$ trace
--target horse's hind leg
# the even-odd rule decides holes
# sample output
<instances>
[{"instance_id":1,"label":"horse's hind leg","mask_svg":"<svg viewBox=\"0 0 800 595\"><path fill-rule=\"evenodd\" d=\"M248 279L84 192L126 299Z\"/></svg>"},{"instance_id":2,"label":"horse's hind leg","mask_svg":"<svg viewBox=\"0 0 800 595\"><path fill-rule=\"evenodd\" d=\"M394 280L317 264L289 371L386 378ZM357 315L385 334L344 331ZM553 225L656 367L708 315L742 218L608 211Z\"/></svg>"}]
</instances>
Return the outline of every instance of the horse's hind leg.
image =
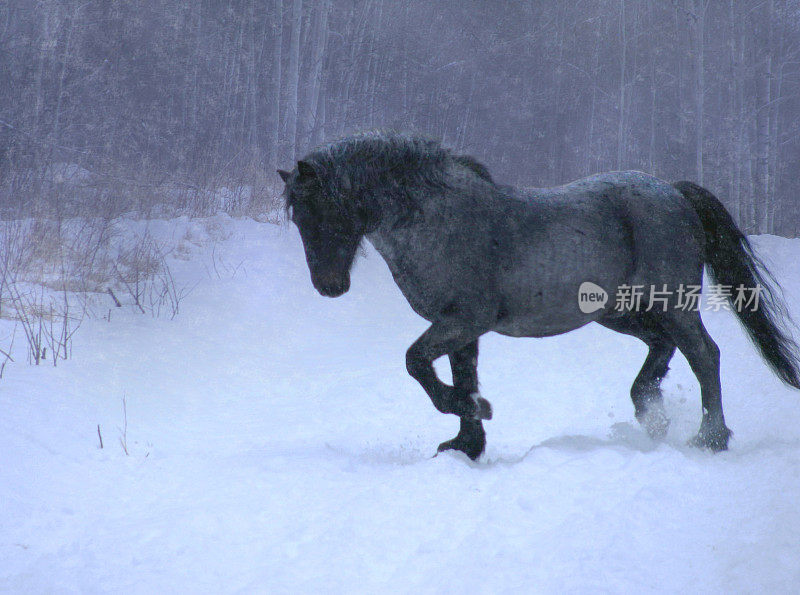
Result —
<instances>
[{"instance_id":1,"label":"horse's hind leg","mask_svg":"<svg viewBox=\"0 0 800 595\"><path fill-rule=\"evenodd\" d=\"M478 352L478 341L476 340L461 349L449 354L454 386L459 391L463 394L478 394L477 360ZM459 450L463 452L472 459L476 459L483 451L485 447L485 433L481 419L476 419L472 416L466 417L461 416L460 421L460 431L456 437L440 444L438 448L439 452L452 449ZM484 401L489 408L487 418L491 419L491 408L488 401Z\"/></svg>"},{"instance_id":2,"label":"horse's hind leg","mask_svg":"<svg viewBox=\"0 0 800 595\"><path fill-rule=\"evenodd\" d=\"M686 311L674 310L666 314L662 324L686 358L701 387L703 414L700 430L693 441L695 445L708 448L714 451L726 450L731 432L725 425L721 396L719 348L707 332L701 320L699 311Z\"/></svg>"},{"instance_id":3,"label":"horse's hind leg","mask_svg":"<svg viewBox=\"0 0 800 595\"><path fill-rule=\"evenodd\" d=\"M636 418L653 439L660 439L665 436L669 425L669 421L664 410L660 384L669 369L668 365L675 352L675 345L669 341L652 339L647 341L649 349L648 355L631 388L631 396L635 409Z\"/></svg>"},{"instance_id":4,"label":"horse's hind leg","mask_svg":"<svg viewBox=\"0 0 800 595\"><path fill-rule=\"evenodd\" d=\"M676 348L671 338L652 315L644 313L635 313L627 317L598 321L604 326L621 333L636 337L646 343L649 349L648 355L631 387L630 394L634 405L636 418L653 439L660 439L665 436L669 425L669 421L664 410L660 384L667 372Z\"/></svg>"}]
</instances>

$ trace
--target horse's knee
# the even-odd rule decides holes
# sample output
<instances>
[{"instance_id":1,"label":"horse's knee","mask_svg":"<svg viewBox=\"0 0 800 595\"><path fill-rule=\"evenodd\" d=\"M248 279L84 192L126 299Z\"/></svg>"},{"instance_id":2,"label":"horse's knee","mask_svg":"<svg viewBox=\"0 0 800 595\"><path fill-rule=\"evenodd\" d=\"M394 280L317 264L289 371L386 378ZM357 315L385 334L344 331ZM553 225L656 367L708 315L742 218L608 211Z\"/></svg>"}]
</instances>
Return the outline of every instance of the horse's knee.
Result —
<instances>
[{"instance_id":1,"label":"horse's knee","mask_svg":"<svg viewBox=\"0 0 800 595\"><path fill-rule=\"evenodd\" d=\"M412 347L406 353L406 368L411 377L417 379L421 377L430 365L419 352Z\"/></svg>"},{"instance_id":2,"label":"horse's knee","mask_svg":"<svg viewBox=\"0 0 800 595\"><path fill-rule=\"evenodd\" d=\"M694 362L689 362L702 386L707 382L718 383L719 379L720 365L720 352L719 348L715 342L708 337L698 346L694 356Z\"/></svg>"},{"instance_id":3,"label":"horse's knee","mask_svg":"<svg viewBox=\"0 0 800 595\"><path fill-rule=\"evenodd\" d=\"M660 382L667 374L669 370L669 365L675 353L676 348L675 344L661 345L658 349L656 362L653 369L653 376Z\"/></svg>"},{"instance_id":4,"label":"horse's knee","mask_svg":"<svg viewBox=\"0 0 800 595\"><path fill-rule=\"evenodd\" d=\"M705 342L705 353L708 360L716 366L719 366L720 360L720 350L717 344L711 339L707 338Z\"/></svg>"}]
</instances>

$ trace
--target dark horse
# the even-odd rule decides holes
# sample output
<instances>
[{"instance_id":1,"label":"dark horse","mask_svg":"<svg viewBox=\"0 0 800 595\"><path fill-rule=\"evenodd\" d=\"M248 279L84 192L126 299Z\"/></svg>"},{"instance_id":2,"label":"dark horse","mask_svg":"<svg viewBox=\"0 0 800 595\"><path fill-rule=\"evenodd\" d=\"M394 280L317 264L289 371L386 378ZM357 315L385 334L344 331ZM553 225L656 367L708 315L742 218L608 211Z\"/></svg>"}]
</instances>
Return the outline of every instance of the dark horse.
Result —
<instances>
[{"instance_id":1,"label":"dark horse","mask_svg":"<svg viewBox=\"0 0 800 595\"><path fill-rule=\"evenodd\" d=\"M717 451L726 449L731 432L725 425L721 400L719 349L704 328L698 308L687 308L676 301L677 288L701 285L704 264L719 285L763 289L758 307L737 309L736 314L768 364L786 384L800 389L796 347L781 323L786 308L765 281L770 276L722 204L710 192L690 182L669 183L637 171L598 174L560 187L524 190L496 184L485 167L468 156L458 155L426 138L386 132L372 132L345 138L312 151L290 172L278 171L286 185L284 195L288 214L300 232L313 285L323 296L336 297L349 290L349 272L360 243L366 236L386 261L395 281L415 312L432 324L407 350L407 367L440 412L460 416L459 434L438 449L458 449L474 460L485 450L483 420L492 418L491 405L478 393L477 362L479 336L491 331L515 337L542 337L565 333L593 321L618 332L637 337L646 343L650 351L630 391L637 418L654 438L664 436L668 424L659 387L677 347L684 354L701 386L703 417L694 444ZM657 302L652 291L645 291L639 308L601 307L587 314L578 304L579 287L588 281L612 295L621 287L641 286L675 293ZM432 363L444 354L450 357L454 387L439 381Z\"/></svg>"}]
</instances>

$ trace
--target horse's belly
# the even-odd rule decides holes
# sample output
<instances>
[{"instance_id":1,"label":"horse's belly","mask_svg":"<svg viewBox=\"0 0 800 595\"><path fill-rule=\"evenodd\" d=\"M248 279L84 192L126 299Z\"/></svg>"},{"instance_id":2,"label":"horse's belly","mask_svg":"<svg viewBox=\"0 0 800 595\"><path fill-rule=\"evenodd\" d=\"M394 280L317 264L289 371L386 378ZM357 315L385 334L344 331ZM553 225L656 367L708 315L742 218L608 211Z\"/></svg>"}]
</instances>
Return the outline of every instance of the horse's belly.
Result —
<instances>
[{"instance_id":1,"label":"horse's belly","mask_svg":"<svg viewBox=\"0 0 800 595\"><path fill-rule=\"evenodd\" d=\"M555 317L551 315L545 317L535 312L502 317L497 323L492 330L502 335L514 337L545 337L559 335L581 327L594 320L594 316L583 315Z\"/></svg>"}]
</instances>

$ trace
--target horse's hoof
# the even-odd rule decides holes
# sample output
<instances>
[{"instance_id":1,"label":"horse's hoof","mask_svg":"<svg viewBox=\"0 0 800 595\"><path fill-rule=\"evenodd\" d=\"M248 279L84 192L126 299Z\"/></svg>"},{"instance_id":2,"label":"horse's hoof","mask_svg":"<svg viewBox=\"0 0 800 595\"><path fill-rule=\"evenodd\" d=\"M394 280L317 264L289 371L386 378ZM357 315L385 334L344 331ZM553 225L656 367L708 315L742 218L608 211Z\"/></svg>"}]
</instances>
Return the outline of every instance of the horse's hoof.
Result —
<instances>
[{"instance_id":1,"label":"horse's hoof","mask_svg":"<svg viewBox=\"0 0 800 595\"><path fill-rule=\"evenodd\" d=\"M652 406L646 410L643 414L637 415L637 419L640 424L646 431L650 438L654 440L661 440L666 436L670 423L669 419L664 411L663 407L657 406Z\"/></svg>"},{"instance_id":2,"label":"horse's hoof","mask_svg":"<svg viewBox=\"0 0 800 595\"><path fill-rule=\"evenodd\" d=\"M480 442L474 441L470 443L458 437L440 444L437 449L437 454L447 450L457 450L462 452L468 456L473 461L479 458L479 456L483 453L485 446L485 442Z\"/></svg>"},{"instance_id":3,"label":"horse's hoof","mask_svg":"<svg viewBox=\"0 0 800 595\"><path fill-rule=\"evenodd\" d=\"M706 429L702 428L694 438L689 442L692 446L705 449L709 449L713 452L718 452L728 450L728 441L732 433L725 425L718 429Z\"/></svg>"},{"instance_id":4,"label":"horse's hoof","mask_svg":"<svg viewBox=\"0 0 800 595\"><path fill-rule=\"evenodd\" d=\"M461 420L461 429L456 437L452 439L442 443L438 446L437 453L447 450L458 450L467 455L470 459L475 460L483 453L486 443L486 437L480 421L476 421L463 418Z\"/></svg>"},{"instance_id":5,"label":"horse's hoof","mask_svg":"<svg viewBox=\"0 0 800 595\"><path fill-rule=\"evenodd\" d=\"M473 417L478 420L491 420L493 415L492 407L489 401L484 398L478 393L473 393L471 396L475 403L476 408Z\"/></svg>"}]
</instances>

